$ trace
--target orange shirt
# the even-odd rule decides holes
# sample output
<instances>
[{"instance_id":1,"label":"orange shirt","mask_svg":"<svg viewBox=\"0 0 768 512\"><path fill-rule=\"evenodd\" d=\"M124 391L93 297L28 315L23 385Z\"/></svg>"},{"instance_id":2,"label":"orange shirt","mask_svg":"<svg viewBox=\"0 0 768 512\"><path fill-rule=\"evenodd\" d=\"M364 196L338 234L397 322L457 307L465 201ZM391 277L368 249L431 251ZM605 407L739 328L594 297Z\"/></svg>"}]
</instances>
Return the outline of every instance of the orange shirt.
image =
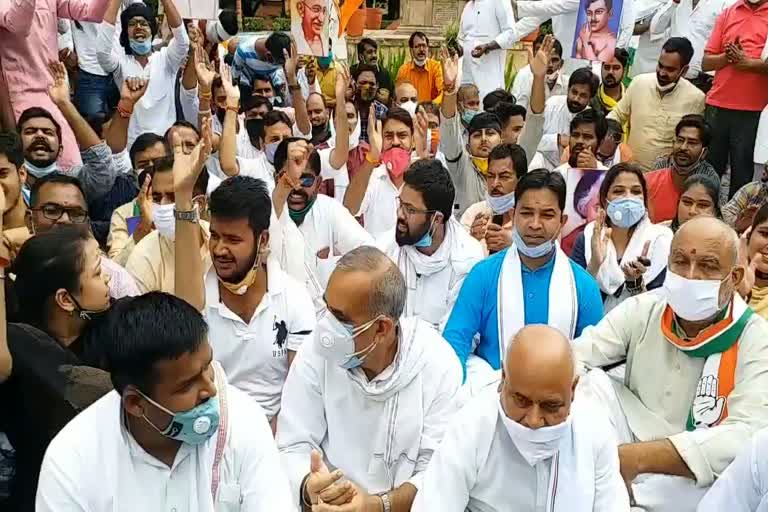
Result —
<instances>
[{"instance_id":1,"label":"orange shirt","mask_svg":"<svg viewBox=\"0 0 768 512\"><path fill-rule=\"evenodd\" d=\"M674 183L671 168L667 168L649 172L644 175L646 181L648 194L649 215L652 223L656 224L665 221L673 220L677 213L678 205L682 192L677 189Z\"/></svg>"},{"instance_id":2,"label":"orange shirt","mask_svg":"<svg viewBox=\"0 0 768 512\"><path fill-rule=\"evenodd\" d=\"M419 102L426 101L430 101L440 104L442 99L443 85L442 66L437 60L432 59L428 59L424 67L420 68L415 65L413 61L409 61L403 64L400 68L397 75L396 82L405 81L412 83L417 90L418 98Z\"/></svg>"}]
</instances>

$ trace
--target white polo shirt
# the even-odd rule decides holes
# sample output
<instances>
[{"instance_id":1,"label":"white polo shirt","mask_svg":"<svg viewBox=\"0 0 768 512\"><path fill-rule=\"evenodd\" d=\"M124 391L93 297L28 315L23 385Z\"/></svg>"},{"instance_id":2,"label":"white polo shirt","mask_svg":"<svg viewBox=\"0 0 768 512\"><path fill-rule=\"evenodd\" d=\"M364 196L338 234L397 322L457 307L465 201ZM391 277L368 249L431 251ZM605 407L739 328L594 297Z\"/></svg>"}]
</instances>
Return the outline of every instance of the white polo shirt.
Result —
<instances>
[{"instance_id":1,"label":"white polo shirt","mask_svg":"<svg viewBox=\"0 0 768 512\"><path fill-rule=\"evenodd\" d=\"M209 327L209 340L214 352L215 359L221 363L231 384L245 392L257 401L270 419L280 411L282 389L288 373L288 351L297 351L304 341L311 338L316 323L314 306L305 286L286 274L275 261L270 260L267 265L267 292L248 323L234 313L220 300L219 282L213 267L206 277L206 303L205 314Z\"/></svg>"},{"instance_id":2,"label":"white polo shirt","mask_svg":"<svg viewBox=\"0 0 768 512\"><path fill-rule=\"evenodd\" d=\"M380 165L372 171L366 192L356 217L363 216L363 227L377 240L396 227L397 217L397 201L400 191L392 182L384 165Z\"/></svg>"}]
</instances>

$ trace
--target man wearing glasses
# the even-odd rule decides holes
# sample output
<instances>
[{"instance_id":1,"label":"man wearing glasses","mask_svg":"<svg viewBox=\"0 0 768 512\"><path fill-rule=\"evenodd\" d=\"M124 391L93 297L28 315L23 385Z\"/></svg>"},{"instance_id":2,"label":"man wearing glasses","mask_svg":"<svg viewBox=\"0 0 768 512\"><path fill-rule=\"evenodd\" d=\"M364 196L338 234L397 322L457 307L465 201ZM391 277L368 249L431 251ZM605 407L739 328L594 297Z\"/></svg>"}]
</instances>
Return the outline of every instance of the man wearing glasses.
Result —
<instances>
[{"instance_id":1,"label":"man wearing glasses","mask_svg":"<svg viewBox=\"0 0 768 512\"><path fill-rule=\"evenodd\" d=\"M30 204L25 216L26 227L11 229L3 232L3 256L12 261L24 243L31 237L63 225L79 225L85 230L91 230L88 208L80 181L74 177L56 172L35 181L31 189ZM102 268L109 276L110 297L114 299L138 295L139 291L134 280L126 270L106 256L102 256Z\"/></svg>"},{"instance_id":2,"label":"man wearing glasses","mask_svg":"<svg viewBox=\"0 0 768 512\"><path fill-rule=\"evenodd\" d=\"M328 55L328 35L324 35L328 8L327 3L322 0L298 0L296 6L297 11L301 22L301 35L304 37L296 37L298 33L295 26L293 32L297 41L297 46L299 54L323 57Z\"/></svg>"},{"instance_id":3,"label":"man wearing glasses","mask_svg":"<svg viewBox=\"0 0 768 512\"><path fill-rule=\"evenodd\" d=\"M404 183L398 199L397 220L395 232L385 239L385 252L397 265L405 279L407 296L404 315L408 317L416 316L441 331L453 307L464 279L474 265L484 257L483 248L456 219L452 214L455 195L455 189L448 171L439 160L426 159L414 162L404 174Z\"/></svg>"},{"instance_id":4,"label":"man wearing glasses","mask_svg":"<svg viewBox=\"0 0 768 512\"><path fill-rule=\"evenodd\" d=\"M309 277L308 289L312 292L313 298L321 297L331 273L340 257L354 249L363 245L373 245L374 241L371 235L363 228L340 202L326 195L318 194L322 181L320 156L305 140L298 138L283 139L275 153L275 165L278 175L278 183L273 194L273 205L277 218L282 221L286 205L291 220L296 224L305 241L305 267L313 272Z\"/></svg>"}]
</instances>

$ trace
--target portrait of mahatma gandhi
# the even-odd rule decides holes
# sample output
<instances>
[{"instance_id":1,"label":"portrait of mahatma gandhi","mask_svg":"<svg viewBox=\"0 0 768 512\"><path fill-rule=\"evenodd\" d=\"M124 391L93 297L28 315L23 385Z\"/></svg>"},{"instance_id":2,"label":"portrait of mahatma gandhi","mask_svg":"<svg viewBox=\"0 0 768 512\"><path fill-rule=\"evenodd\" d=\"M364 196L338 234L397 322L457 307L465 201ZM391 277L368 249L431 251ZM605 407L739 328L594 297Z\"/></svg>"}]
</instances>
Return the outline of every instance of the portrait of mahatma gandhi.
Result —
<instances>
[{"instance_id":1,"label":"portrait of mahatma gandhi","mask_svg":"<svg viewBox=\"0 0 768 512\"><path fill-rule=\"evenodd\" d=\"M583 0L582 5L582 12L579 16L579 20L583 22L576 38L574 57L594 61L608 61L613 58L617 38L617 34L610 30L609 22L614 14L613 0Z\"/></svg>"},{"instance_id":2,"label":"portrait of mahatma gandhi","mask_svg":"<svg viewBox=\"0 0 768 512\"><path fill-rule=\"evenodd\" d=\"M327 23L328 11L328 4L327 0L295 0L296 12L298 15L298 20L294 21L292 28L293 35L296 40L299 53L301 54L317 56L326 56L328 52L326 48L328 35ZM300 21L300 28L298 25L297 21Z\"/></svg>"}]
</instances>

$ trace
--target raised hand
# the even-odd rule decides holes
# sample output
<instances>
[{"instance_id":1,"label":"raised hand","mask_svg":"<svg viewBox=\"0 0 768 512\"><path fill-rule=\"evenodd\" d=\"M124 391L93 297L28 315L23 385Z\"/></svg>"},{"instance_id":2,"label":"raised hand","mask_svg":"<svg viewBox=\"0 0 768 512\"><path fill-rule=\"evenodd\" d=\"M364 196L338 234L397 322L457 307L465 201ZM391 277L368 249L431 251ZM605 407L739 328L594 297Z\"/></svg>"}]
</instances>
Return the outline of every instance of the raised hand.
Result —
<instances>
[{"instance_id":1,"label":"raised hand","mask_svg":"<svg viewBox=\"0 0 768 512\"><path fill-rule=\"evenodd\" d=\"M368 123L368 132L370 147L370 159L377 161L381 159L381 154L383 145L382 126L381 121L376 119L375 110L372 104L369 108Z\"/></svg>"},{"instance_id":2,"label":"raised hand","mask_svg":"<svg viewBox=\"0 0 768 512\"><path fill-rule=\"evenodd\" d=\"M148 87L149 80L138 77L128 77L123 82L121 89L121 95L120 97L121 101L127 102L132 106L139 102L145 93Z\"/></svg>"},{"instance_id":3,"label":"raised hand","mask_svg":"<svg viewBox=\"0 0 768 512\"><path fill-rule=\"evenodd\" d=\"M284 48L283 53L285 60L284 68L289 85L295 85L296 83L297 72L299 65L299 57L295 42L291 40L290 54Z\"/></svg>"},{"instance_id":4,"label":"raised hand","mask_svg":"<svg viewBox=\"0 0 768 512\"><path fill-rule=\"evenodd\" d=\"M230 66L228 65L222 60L220 64L220 74L223 86L227 96L228 103L235 103L239 104L240 96L240 89L236 86L233 83Z\"/></svg>"},{"instance_id":5,"label":"raised hand","mask_svg":"<svg viewBox=\"0 0 768 512\"><path fill-rule=\"evenodd\" d=\"M599 208L595 219L594 230L591 241L591 256L589 264L590 270L594 275L602 264L607 255L609 241L611 237L612 229L606 226L606 210Z\"/></svg>"},{"instance_id":6,"label":"raised hand","mask_svg":"<svg viewBox=\"0 0 768 512\"><path fill-rule=\"evenodd\" d=\"M486 245L489 251L498 252L512 245L512 230L490 222L486 227L486 236L485 234Z\"/></svg>"},{"instance_id":7,"label":"raised hand","mask_svg":"<svg viewBox=\"0 0 768 512\"><path fill-rule=\"evenodd\" d=\"M302 174L306 169L309 155L313 147L304 140L289 142L287 150L287 158L284 171L281 178L286 180L287 184L292 188L296 188L300 186L300 179Z\"/></svg>"},{"instance_id":8,"label":"raised hand","mask_svg":"<svg viewBox=\"0 0 768 512\"><path fill-rule=\"evenodd\" d=\"M417 110L414 126L414 146L418 157L422 159L430 157L429 150L427 146L428 120L425 112L420 106L418 112Z\"/></svg>"},{"instance_id":9,"label":"raised hand","mask_svg":"<svg viewBox=\"0 0 768 512\"><path fill-rule=\"evenodd\" d=\"M534 75L545 76L547 72L551 51L554 45L554 38L551 34L546 36L545 37L535 57L531 48L528 49L528 59L531 70Z\"/></svg>"},{"instance_id":10,"label":"raised hand","mask_svg":"<svg viewBox=\"0 0 768 512\"><path fill-rule=\"evenodd\" d=\"M451 56L448 51L444 46L441 50L441 61L445 91L451 93L455 92L458 88L458 74L459 70L458 55Z\"/></svg>"},{"instance_id":11,"label":"raised hand","mask_svg":"<svg viewBox=\"0 0 768 512\"><path fill-rule=\"evenodd\" d=\"M598 167L597 160L595 154L590 150L586 148L578 152L577 161L577 169L597 169Z\"/></svg>"},{"instance_id":12,"label":"raised hand","mask_svg":"<svg viewBox=\"0 0 768 512\"><path fill-rule=\"evenodd\" d=\"M338 100L344 100L345 95L350 83L350 74L348 69L346 65L337 62L336 69L335 97L338 105ZM311 85L313 82L310 82Z\"/></svg>"},{"instance_id":13,"label":"raised hand","mask_svg":"<svg viewBox=\"0 0 768 512\"><path fill-rule=\"evenodd\" d=\"M471 236L479 241L483 240L485 238L488 224L491 218L489 214L480 212L476 215L470 228L470 232Z\"/></svg>"},{"instance_id":14,"label":"raised hand","mask_svg":"<svg viewBox=\"0 0 768 512\"><path fill-rule=\"evenodd\" d=\"M194 63L198 81L201 91L206 91L210 92L212 85L216 75L214 71L209 68L207 64L202 46L200 46L195 49L194 58Z\"/></svg>"},{"instance_id":15,"label":"raised hand","mask_svg":"<svg viewBox=\"0 0 768 512\"><path fill-rule=\"evenodd\" d=\"M68 77L66 69L63 63L59 62L49 62L49 70L53 79L53 83L48 87L48 93L52 101L57 105L63 104L70 101L70 91Z\"/></svg>"}]
</instances>

